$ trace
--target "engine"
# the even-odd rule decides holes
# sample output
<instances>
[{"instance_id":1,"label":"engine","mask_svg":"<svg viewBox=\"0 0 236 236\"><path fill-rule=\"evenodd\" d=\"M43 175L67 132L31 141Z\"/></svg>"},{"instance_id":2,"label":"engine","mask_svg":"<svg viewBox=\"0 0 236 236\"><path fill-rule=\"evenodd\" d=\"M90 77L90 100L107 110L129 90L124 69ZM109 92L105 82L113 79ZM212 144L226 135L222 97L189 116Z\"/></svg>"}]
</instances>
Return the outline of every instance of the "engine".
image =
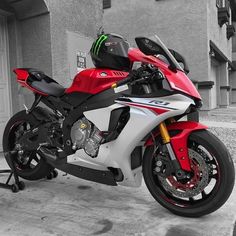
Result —
<instances>
[{"instance_id":1,"label":"engine","mask_svg":"<svg viewBox=\"0 0 236 236\"><path fill-rule=\"evenodd\" d=\"M98 153L99 147L103 139L101 132L97 127L84 117L83 118L74 123L74 124L71 130L71 137L73 144L73 150L84 149L84 150L88 155L92 157L96 157Z\"/></svg>"}]
</instances>

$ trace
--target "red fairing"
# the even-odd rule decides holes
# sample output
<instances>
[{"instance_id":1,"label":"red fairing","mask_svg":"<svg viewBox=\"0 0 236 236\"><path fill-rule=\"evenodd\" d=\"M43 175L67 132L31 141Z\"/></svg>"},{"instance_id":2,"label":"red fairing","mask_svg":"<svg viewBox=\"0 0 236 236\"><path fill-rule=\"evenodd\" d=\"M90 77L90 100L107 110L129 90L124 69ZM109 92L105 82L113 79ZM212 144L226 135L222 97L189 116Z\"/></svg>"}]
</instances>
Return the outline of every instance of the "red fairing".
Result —
<instances>
[{"instance_id":1,"label":"red fairing","mask_svg":"<svg viewBox=\"0 0 236 236\"><path fill-rule=\"evenodd\" d=\"M159 68L164 74L166 77L172 89L180 91L189 95L196 98L201 100L201 97L197 90L191 81L186 75L185 73L179 70L178 69L176 73L172 71L168 68L168 65L164 62L157 58L152 56L148 56L142 53L139 49L135 48L131 48L128 53L129 59L133 62L137 61L152 64Z\"/></svg>"},{"instance_id":2,"label":"red fairing","mask_svg":"<svg viewBox=\"0 0 236 236\"><path fill-rule=\"evenodd\" d=\"M27 81L29 77L29 75L28 71L20 68L17 69L17 68L13 70L14 72L17 76L17 82L19 82L21 86L25 87L36 93L44 96L48 96L48 94L42 93L43 92L37 90L33 88L27 84Z\"/></svg>"},{"instance_id":3,"label":"red fairing","mask_svg":"<svg viewBox=\"0 0 236 236\"><path fill-rule=\"evenodd\" d=\"M74 80L71 86L65 91L66 93L79 92L94 94L96 94L110 88L112 84L120 80L122 80L128 76L128 72L119 71L107 69L99 69L93 68L91 69L85 69L75 76Z\"/></svg>"},{"instance_id":4,"label":"red fairing","mask_svg":"<svg viewBox=\"0 0 236 236\"><path fill-rule=\"evenodd\" d=\"M208 128L208 127L196 122L186 121L182 121L184 122L176 122L171 124L167 126L168 131L175 130L180 130L181 132L173 137L171 137L171 145L180 164L182 169L186 171L191 171L190 163L189 159L188 150L187 144L189 135L193 132L197 130L203 130ZM146 141L145 146L148 146L153 145L153 138L151 137ZM159 132L158 132L153 135L156 137L160 135Z\"/></svg>"},{"instance_id":5,"label":"red fairing","mask_svg":"<svg viewBox=\"0 0 236 236\"><path fill-rule=\"evenodd\" d=\"M21 69L17 69L17 68L13 70L14 72L17 76L17 80L21 80L26 81L29 76L29 73L25 70Z\"/></svg>"}]
</instances>

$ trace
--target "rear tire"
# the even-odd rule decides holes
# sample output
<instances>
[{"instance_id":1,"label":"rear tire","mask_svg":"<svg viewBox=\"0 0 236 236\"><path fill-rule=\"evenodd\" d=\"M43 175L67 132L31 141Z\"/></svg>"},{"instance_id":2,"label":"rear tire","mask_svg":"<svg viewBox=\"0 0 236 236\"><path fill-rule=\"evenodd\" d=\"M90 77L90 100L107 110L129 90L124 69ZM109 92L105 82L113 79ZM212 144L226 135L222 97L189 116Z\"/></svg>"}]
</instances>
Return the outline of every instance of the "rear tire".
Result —
<instances>
[{"instance_id":1,"label":"rear tire","mask_svg":"<svg viewBox=\"0 0 236 236\"><path fill-rule=\"evenodd\" d=\"M209 194L205 195L205 191L203 189L202 199L194 199L190 197L188 202L186 199L176 197L176 195L170 192L165 188L162 185L159 177L153 173L153 165L154 161L153 152L154 149L153 146L147 147L144 154L143 163L143 173L145 182L150 192L155 199L159 203L173 213L177 215L188 217L199 217L211 213L215 211L219 208L226 202L230 195L233 189L235 178L235 174L234 165L229 153L224 145L218 138L208 131L204 130L194 132L189 136L188 145L194 142L202 146L204 151L205 149L209 156L210 153L214 158L215 163L219 166L216 169L218 173L214 175L216 179L216 184L215 185ZM209 176L209 180L213 175L213 170ZM207 188L210 182L208 182Z\"/></svg>"},{"instance_id":2,"label":"rear tire","mask_svg":"<svg viewBox=\"0 0 236 236\"><path fill-rule=\"evenodd\" d=\"M34 159L38 161L37 163L35 160L35 164L29 163L28 166L25 165L19 161L19 155L18 153L9 155L5 155L5 158L10 168L12 169L10 157L12 159L17 174L24 179L29 180L38 180L43 178L49 174L54 168L46 162L44 158L39 155L35 149L35 153L29 153L29 156L32 155ZM13 150L15 146L17 139L16 135L17 129L20 125L24 125L26 124L31 128L37 126L38 122L34 117L32 114L26 114L26 111L20 111L11 118L8 122L5 128L3 138L3 149L4 153L8 153L8 152Z\"/></svg>"}]
</instances>

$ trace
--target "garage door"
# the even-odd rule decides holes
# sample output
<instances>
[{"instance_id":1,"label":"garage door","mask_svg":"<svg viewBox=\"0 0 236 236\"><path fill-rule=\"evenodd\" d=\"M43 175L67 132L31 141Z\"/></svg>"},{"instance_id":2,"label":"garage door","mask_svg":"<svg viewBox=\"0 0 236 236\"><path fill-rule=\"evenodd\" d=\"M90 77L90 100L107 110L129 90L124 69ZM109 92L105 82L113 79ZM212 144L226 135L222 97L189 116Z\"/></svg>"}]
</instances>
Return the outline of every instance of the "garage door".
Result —
<instances>
[{"instance_id":1,"label":"garage door","mask_svg":"<svg viewBox=\"0 0 236 236\"><path fill-rule=\"evenodd\" d=\"M4 128L6 123L9 118L10 114L9 87L8 74L7 45L7 34L6 21L5 17L0 16L0 151L2 151L2 139Z\"/></svg>"}]
</instances>

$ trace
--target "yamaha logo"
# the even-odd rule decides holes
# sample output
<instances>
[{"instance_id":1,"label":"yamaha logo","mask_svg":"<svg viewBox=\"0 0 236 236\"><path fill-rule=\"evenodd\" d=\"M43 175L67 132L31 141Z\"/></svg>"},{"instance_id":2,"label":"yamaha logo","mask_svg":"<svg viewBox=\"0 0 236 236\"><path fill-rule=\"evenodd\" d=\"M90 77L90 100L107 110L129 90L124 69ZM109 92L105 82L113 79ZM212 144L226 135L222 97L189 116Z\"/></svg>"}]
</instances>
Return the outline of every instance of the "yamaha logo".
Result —
<instances>
[{"instance_id":1,"label":"yamaha logo","mask_svg":"<svg viewBox=\"0 0 236 236\"><path fill-rule=\"evenodd\" d=\"M106 72L102 72L101 71L100 76L105 77L107 76L107 73Z\"/></svg>"},{"instance_id":2,"label":"yamaha logo","mask_svg":"<svg viewBox=\"0 0 236 236\"><path fill-rule=\"evenodd\" d=\"M171 103L163 101L157 100L153 100L149 102L150 104L161 105L166 106L170 104Z\"/></svg>"}]
</instances>

